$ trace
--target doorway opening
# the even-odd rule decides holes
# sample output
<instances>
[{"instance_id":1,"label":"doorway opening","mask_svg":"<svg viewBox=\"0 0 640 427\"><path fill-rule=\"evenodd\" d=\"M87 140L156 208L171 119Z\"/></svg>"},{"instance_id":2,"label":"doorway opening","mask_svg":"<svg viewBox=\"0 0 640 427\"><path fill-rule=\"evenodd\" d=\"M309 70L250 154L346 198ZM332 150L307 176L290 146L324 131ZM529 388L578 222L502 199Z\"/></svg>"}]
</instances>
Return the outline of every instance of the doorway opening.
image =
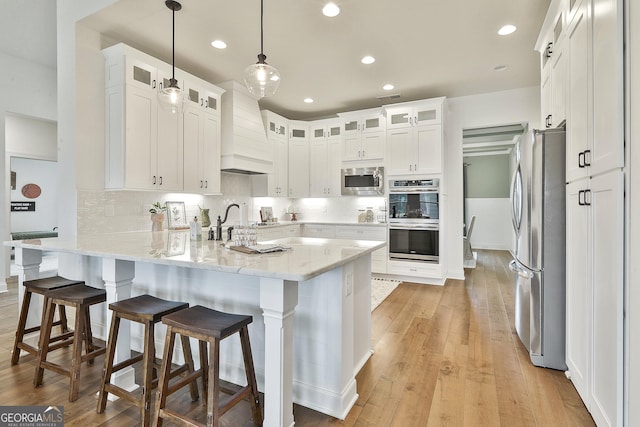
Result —
<instances>
[{"instance_id":1,"label":"doorway opening","mask_svg":"<svg viewBox=\"0 0 640 427\"><path fill-rule=\"evenodd\" d=\"M463 129L463 207L465 250L464 267L469 268L476 267L472 248L496 250L507 250L512 251L514 239L511 224L509 197L511 180L515 166L515 147L521 137L528 129L528 123L507 124Z\"/></svg>"}]
</instances>

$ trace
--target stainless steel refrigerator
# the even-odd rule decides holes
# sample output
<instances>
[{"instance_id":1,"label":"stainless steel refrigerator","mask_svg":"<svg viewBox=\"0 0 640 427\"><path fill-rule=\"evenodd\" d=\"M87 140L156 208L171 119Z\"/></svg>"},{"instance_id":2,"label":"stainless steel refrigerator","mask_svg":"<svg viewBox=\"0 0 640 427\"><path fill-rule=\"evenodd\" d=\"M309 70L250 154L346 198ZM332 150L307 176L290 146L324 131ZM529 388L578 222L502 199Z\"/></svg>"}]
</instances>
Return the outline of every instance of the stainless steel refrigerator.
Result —
<instances>
[{"instance_id":1,"label":"stainless steel refrigerator","mask_svg":"<svg viewBox=\"0 0 640 427\"><path fill-rule=\"evenodd\" d=\"M515 281L516 292L515 311L515 320L518 336L529 352L533 365L566 371L565 354L565 145L565 130L561 128L544 130L535 130L522 136L516 147L516 167L511 186L511 197L512 217L516 240L514 259L510 264L510 269L517 273Z\"/></svg>"}]
</instances>

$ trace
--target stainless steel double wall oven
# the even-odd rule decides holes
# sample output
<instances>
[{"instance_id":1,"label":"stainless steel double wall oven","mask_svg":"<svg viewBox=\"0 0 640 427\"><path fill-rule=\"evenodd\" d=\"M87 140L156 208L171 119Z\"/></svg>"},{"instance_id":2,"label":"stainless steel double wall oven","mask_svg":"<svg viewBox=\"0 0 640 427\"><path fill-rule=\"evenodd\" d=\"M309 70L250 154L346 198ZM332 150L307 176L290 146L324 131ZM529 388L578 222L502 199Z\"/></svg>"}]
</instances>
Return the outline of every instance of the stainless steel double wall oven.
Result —
<instances>
[{"instance_id":1,"label":"stainless steel double wall oven","mask_svg":"<svg viewBox=\"0 0 640 427\"><path fill-rule=\"evenodd\" d=\"M430 262L435 263L439 262L439 179L433 178L417 179L390 179L388 188L389 230L389 259L394 260L400 260Z\"/></svg>"}]
</instances>

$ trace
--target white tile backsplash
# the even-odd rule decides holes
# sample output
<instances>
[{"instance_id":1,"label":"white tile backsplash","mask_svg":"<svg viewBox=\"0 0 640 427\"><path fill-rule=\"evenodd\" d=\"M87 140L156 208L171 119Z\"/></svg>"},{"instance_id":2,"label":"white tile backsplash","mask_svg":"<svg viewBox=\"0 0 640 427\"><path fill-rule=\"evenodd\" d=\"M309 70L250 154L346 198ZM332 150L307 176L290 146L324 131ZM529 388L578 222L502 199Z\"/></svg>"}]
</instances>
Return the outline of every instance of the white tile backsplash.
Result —
<instances>
[{"instance_id":1,"label":"white tile backsplash","mask_svg":"<svg viewBox=\"0 0 640 427\"><path fill-rule=\"evenodd\" d=\"M276 217L281 221L287 221L291 218L287 213L290 207L298 213L298 220L309 221L357 222L359 210L371 207L376 217L384 207L385 197L351 197L290 199L286 198L251 197L251 181L249 176L222 172L221 177L221 188L223 195L217 196L205 196L194 194L155 192L156 191L98 191L82 190L78 191L78 234L93 234L129 231L142 231L152 229L148 210L155 201L184 201L188 218L200 215L199 207L208 208L211 222L215 226L219 214L223 219L226 208L233 203L247 203L250 222L259 221L259 211L261 206L271 206ZM231 208L226 225L232 225L240 221L240 211L236 208Z\"/></svg>"}]
</instances>

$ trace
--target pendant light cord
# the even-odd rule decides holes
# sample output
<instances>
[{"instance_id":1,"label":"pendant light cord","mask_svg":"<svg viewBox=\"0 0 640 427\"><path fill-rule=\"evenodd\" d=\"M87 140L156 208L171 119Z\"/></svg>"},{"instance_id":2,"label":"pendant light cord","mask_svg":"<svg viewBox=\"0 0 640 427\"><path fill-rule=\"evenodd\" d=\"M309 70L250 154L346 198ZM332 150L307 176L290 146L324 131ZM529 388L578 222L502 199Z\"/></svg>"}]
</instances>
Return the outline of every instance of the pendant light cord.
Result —
<instances>
[{"instance_id":1,"label":"pendant light cord","mask_svg":"<svg viewBox=\"0 0 640 427\"><path fill-rule=\"evenodd\" d=\"M173 8L172 11L172 79L175 80L175 8Z\"/></svg>"},{"instance_id":2,"label":"pendant light cord","mask_svg":"<svg viewBox=\"0 0 640 427\"><path fill-rule=\"evenodd\" d=\"M261 44L261 55L264 55L263 48L263 19L264 11L263 4L263 0L261 0L261 12L260 16L261 20L261 28L260 32Z\"/></svg>"}]
</instances>

